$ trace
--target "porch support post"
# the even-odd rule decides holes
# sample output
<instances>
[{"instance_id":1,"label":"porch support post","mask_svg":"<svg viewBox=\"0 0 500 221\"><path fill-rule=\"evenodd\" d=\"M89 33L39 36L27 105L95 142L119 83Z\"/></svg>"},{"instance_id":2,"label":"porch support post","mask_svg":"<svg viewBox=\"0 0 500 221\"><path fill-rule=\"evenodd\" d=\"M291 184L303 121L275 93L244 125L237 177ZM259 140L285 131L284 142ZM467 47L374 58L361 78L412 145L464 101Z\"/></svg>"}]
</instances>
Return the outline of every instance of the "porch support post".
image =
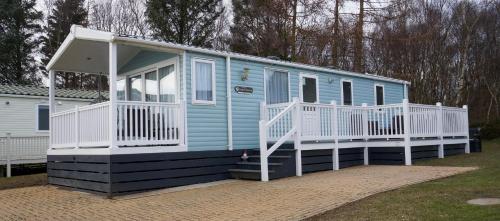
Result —
<instances>
[{"instance_id":1,"label":"porch support post","mask_svg":"<svg viewBox=\"0 0 500 221\"><path fill-rule=\"evenodd\" d=\"M116 89L117 73L117 44L111 41L109 44L109 127L110 129L109 134L110 144L110 148L116 148L117 134L117 106L116 102L117 98L116 92L117 88Z\"/></svg>"},{"instance_id":2,"label":"porch support post","mask_svg":"<svg viewBox=\"0 0 500 221\"><path fill-rule=\"evenodd\" d=\"M363 134L364 140L365 145L363 150L364 156L364 165L369 165L369 160L368 141L368 107L367 103L362 103L362 108L363 108L362 112Z\"/></svg>"},{"instance_id":3,"label":"porch support post","mask_svg":"<svg viewBox=\"0 0 500 221\"><path fill-rule=\"evenodd\" d=\"M55 95L56 91L55 86L56 88L55 79L55 71L53 70L49 70L49 130L49 150L52 146L53 140L53 134L52 129L53 127L52 114L56 113L55 112Z\"/></svg>"},{"instance_id":4,"label":"porch support post","mask_svg":"<svg viewBox=\"0 0 500 221\"><path fill-rule=\"evenodd\" d=\"M338 134L337 115L337 104L335 100L334 99L331 103L333 109L332 114L332 119L333 135L334 145L332 153L332 157L333 169L334 171L339 170L339 149Z\"/></svg>"},{"instance_id":5,"label":"porch support post","mask_svg":"<svg viewBox=\"0 0 500 221\"><path fill-rule=\"evenodd\" d=\"M464 129L466 132L466 139L467 141L465 145L465 153L468 154L470 153L470 140L469 129L468 112L468 107L467 105L463 105L463 108L465 111L463 118L465 128Z\"/></svg>"},{"instance_id":6,"label":"porch support post","mask_svg":"<svg viewBox=\"0 0 500 221\"><path fill-rule=\"evenodd\" d=\"M301 104L298 99L299 98L294 98L294 100L293 100L295 104L296 105L295 110L294 122L296 130L294 142L294 147L296 151L295 158L296 156L295 162L296 160L296 176L302 176L302 163L301 150L302 152L301 143L301 134L302 128L301 130L302 112L302 108Z\"/></svg>"},{"instance_id":7,"label":"porch support post","mask_svg":"<svg viewBox=\"0 0 500 221\"><path fill-rule=\"evenodd\" d=\"M260 120L259 123L259 134L260 152L260 156L261 176L261 181L267 181L269 180L268 175L268 164L267 143L267 126L266 128L267 121L265 120Z\"/></svg>"},{"instance_id":8,"label":"porch support post","mask_svg":"<svg viewBox=\"0 0 500 221\"><path fill-rule=\"evenodd\" d=\"M404 139L404 153L405 165L412 165L411 147L410 126L410 120L409 103L408 99L403 99L403 109Z\"/></svg>"},{"instance_id":9,"label":"porch support post","mask_svg":"<svg viewBox=\"0 0 500 221\"><path fill-rule=\"evenodd\" d=\"M442 103L438 102L436 105L438 109L437 114L437 118L438 136L439 141L438 150L438 158L444 158L444 153L443 134L443 126Z\"/></svg>"}]
</instances>

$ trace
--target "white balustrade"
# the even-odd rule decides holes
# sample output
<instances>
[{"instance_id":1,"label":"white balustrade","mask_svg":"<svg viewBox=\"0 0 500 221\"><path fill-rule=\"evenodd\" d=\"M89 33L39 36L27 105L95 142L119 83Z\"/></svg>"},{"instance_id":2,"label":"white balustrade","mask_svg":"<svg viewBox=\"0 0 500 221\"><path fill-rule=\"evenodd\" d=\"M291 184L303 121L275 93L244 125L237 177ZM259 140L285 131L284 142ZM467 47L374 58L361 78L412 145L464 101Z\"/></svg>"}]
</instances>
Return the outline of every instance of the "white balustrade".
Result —
<instances>
[{"instance_id":1,"label":"white balustrade","mask_svg":"<svg viewBox=\"0 0 500 221\"><path fill-rule=\"evenodd\" d=\"M304 103L298 103L301 113L301 125L300 132L302 141L319 141L369 139L403 139L405 134L403 103L373 106L338 106L330 104ZM467 110L463 108L442 107L434 105L408 104L409 136L412 138L422 138L448 136L466 136L468 131L467 124ZM268 141L276 141L286 134L292 127L293 114L289 112L283 114L279 119L275 119L275 123L269 127L267 133ZM266 120L270 120L274 118L289 106L292 103L282 103L284 104L263 105L262 110L262 116Z\"/></svg>"},{"instance_id":2,"label":"white balustrade","mask_svg":"<svg viewBox=\"0 0 500 221\"><path fill-rule=\"evenodd\" d=\"M160 103L134 102L117 102L118 114L118 124L117 143L121 146L148 145L179 144L182 137L183 129L182 125L184 121L182 110L182 105L178 104Z\"/></svg>"},{"instance_id":3,"label":"white balustrade","mask_svg":"<svg viewBox=\"0 0 500 221\"><path fill-rule=\"evenodd\" d=\"M183 106L179 103L172 104L167 103L139 102L121 101L116 103L117 113L117 131L115 139L118 146L131 146L164 145L171 145L180 144L184 136L184 113ZM107 147L110 145L110 139L109 102L102 103L85 106L57 113L51 115L51 147L56 148Z\"/></svg>"}]
</instances>

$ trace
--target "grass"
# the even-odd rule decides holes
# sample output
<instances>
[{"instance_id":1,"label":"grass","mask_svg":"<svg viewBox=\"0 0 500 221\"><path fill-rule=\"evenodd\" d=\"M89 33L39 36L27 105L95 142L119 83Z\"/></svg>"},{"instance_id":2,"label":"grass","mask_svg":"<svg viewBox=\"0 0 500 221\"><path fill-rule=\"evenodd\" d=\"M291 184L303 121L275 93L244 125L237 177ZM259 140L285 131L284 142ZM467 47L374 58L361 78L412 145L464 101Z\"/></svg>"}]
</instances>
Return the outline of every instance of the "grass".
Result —
<instances>
[{"instance_id":1,"label":"grass","mask_svg":"<svg viewBox=\"0 0 500 221\"><path fill-rule=\"evenodd\" d=\"M483 152L466 155L451 156L444 159L438 159L416 162L416 165L429 166L478 166L478 170L442 179L414 185L372 196L313 217L308 219L309 221L324 220L379 220L383 221L398 220L451 220L455 221L464 220L500 220L500 205L490 206L482 206L470 205L465 202L470 199L484 197L500 197L500 139L483 142Z\"/></svg>"},{"instance_id":2,"label":"grass","mask_svg":"<svg viewBox=\"0 0 500 221\"><path fill-rule=\"evenodd\" d=\"M16 176L9 178L3 178L5 177L0 178L0 190L15 188L32 186L43 185L47 184L47 174L45 173L41 173L37 174L27 175Z\"/></svg>"}]
</instances>

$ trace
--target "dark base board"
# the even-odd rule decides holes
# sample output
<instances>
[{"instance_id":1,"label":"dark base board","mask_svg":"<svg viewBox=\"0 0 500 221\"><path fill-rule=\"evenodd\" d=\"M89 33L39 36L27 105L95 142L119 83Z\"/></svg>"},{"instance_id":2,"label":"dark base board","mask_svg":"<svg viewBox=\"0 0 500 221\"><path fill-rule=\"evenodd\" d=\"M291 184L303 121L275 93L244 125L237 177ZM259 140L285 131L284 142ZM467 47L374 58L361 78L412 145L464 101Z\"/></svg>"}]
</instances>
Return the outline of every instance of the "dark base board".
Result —
<instances>
[{"instance_id":1,"label":"dark base board","mask_svg":"<svg viewBox=\"0 0 500 221\"><path fill-rule=\"evenodd\" d=\"M369 163L375 165L404 165L404 147L374 147L369 149ZM411 148L413 162L421 160L429 159L438 158L438 145L433 145L431 146L417 146ZM444 152L445 156L461 154L465 153L465 148L464 144L455 144L451 145L444 145Z\"/></svg>"},{"instance_id":2,"label":"dark base board","mask_svg":"<svg viewBox=\"0 0 500 221\"><path fill-rule=\"evenodd\" d=\"M302 165L303 173L315 172L318 171L331 170L333 169L333 165L332 150L308 150L306 151L302 151ZM344 168L359 165L363 165L364 161L363 156L363 148L354 148L350 149L339 149L339 167Z\"/></svg>"},{"instance_id":3,"label":"dark base board","mask_svg":"<svg viewBox=\"0 0 500 221\"><path fill-rule=\"evenodd\" d=\"M48 182L52 184L105 194L109 196L113 196L164 188L223 180L229 178L228 169L234 168L242 154L242 150L238 150L230 151L222 150L220 151L206 151L186 152L143 154L137 154L115 155L107 156L103 155L91 156L65 156L49 155L47 167L48 169Z\"/></svg>"}]
</instances>

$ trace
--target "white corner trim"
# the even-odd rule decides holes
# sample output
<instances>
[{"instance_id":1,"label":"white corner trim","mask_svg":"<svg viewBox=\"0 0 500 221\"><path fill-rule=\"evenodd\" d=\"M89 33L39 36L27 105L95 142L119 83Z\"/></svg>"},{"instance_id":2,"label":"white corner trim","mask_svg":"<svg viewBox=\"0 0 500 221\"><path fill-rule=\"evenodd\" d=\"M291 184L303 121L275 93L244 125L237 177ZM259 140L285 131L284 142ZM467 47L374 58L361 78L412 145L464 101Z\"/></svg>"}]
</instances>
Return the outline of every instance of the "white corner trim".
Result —
<instances>
[{"instance_id":1,"label":"white corner trim","mask_svg":"<svg viewBox=\"0 0 500 221\"><path fill-rule=\"evenodd\" d=\"M211 59L207 59L198 57L195 57L191 59L191 89L192 91L191 96L192 104L195 105L216 105L216 77L215 60ZM202 100L200 100L196 99L196 68L196 63L203 63L210 64L212 67L212 101Z\"/></svg>"},{"instance_id":2,"label":"white corner trim","mask_svg":"<svg viewBox=\"0 0 500 221\"><path fill-rule=\"evenodd\" d=\"M227 99L227 114L228 144L228 150L233 150L233 144L232 125L232 84L231 80L232 75L231 68L231 60L230 56L226 56L226 79Z\"/></svg>"}]
</instances>

